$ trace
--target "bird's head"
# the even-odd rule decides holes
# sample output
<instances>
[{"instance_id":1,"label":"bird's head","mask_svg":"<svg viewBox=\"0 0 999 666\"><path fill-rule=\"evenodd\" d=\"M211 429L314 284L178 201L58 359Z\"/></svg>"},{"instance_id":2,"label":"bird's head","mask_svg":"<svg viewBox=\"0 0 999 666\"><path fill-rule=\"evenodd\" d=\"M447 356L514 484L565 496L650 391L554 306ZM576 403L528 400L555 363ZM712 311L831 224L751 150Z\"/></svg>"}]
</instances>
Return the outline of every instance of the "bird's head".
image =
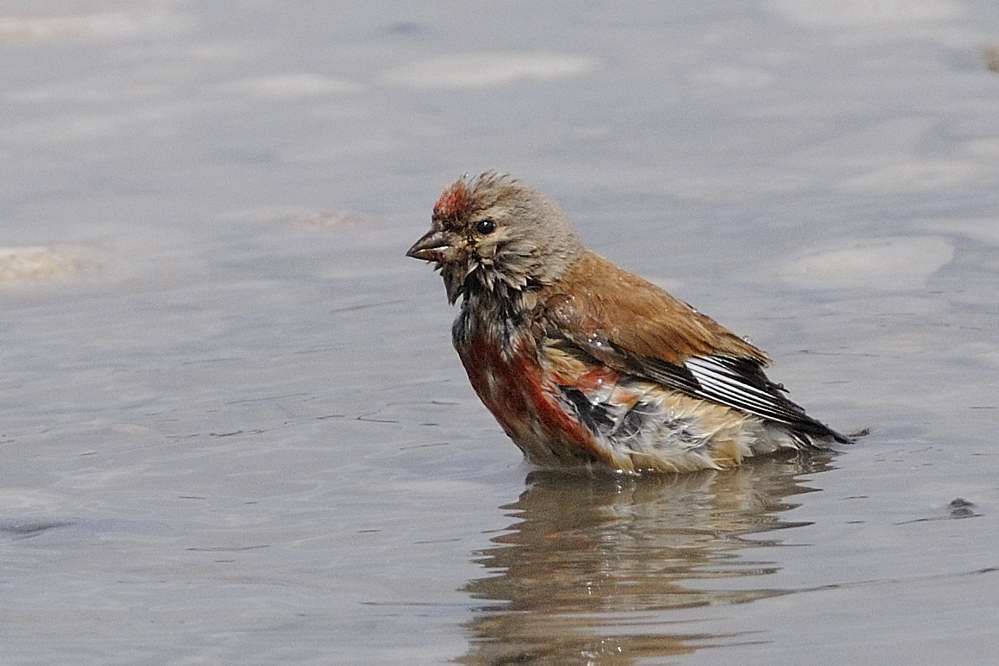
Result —
<instances>
[{"instance_id":1,"label":"bird's head","mask_svg":"<svg viewBox=\"0 0 999 666\"><path fill-rule=\"evenodd\" d=\"M459 296L479 289L502 298L555 282L582 251L582 246L567 218L558 205L536 190L504 174L487 172L470 181L463 177L447 187L440 196L433 210L431 229L408 250L407 256L431 262L441 271L449 302L453 304Z\"/></svg>"}]
</instances>

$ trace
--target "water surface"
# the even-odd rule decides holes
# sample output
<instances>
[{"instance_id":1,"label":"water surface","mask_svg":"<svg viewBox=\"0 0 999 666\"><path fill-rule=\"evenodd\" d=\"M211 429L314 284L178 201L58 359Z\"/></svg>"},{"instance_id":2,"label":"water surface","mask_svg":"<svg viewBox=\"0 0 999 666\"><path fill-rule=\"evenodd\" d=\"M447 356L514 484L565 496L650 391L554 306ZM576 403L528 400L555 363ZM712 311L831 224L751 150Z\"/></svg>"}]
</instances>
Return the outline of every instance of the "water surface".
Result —
<instances>
[{"instance_id":1,"label":"water surface","mask_svg":"<svg viewBox=\"0 0 999 666\"><path fill-rule=\"evenodd\" d=\"M999 8L986 0L683 3L450 5L139 2L0 3L0 312L0 590L0 661L7 663L685 663L987 663L993 658L999 600L998 443L999 81L983 55L999 38ZM651 278L769 350L778 362L773 372L814 415L845 431L869 427L872 434L840 455L766 460L729 472L646 479L584 479L530 470L471 392L449 343L450 312L437 276L401 254L424 229L438 189L460 174L494 167L510 171L557 196L597 251Z\"/></svg>"}]
</instances>

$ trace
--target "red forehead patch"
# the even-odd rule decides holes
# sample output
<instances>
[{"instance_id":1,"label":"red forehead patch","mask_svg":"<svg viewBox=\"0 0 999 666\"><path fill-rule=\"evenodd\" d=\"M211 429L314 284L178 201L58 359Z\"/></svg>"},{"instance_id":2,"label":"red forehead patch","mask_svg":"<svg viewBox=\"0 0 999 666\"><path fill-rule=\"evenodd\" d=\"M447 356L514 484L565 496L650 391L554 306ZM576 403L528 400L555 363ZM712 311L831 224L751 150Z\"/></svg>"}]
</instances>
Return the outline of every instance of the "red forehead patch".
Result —
<instances>
[{"instance_id":1,"label":"red forehead patch","mask_svg":"<svg viewBox=\"0 0 999 666\"><path fill-rule=\"evenodd\" d=\"M457 181L443 191L434 207L434 217L450 219L457 219L468 209L471 203L471 198L470 193L463 179Z\"/></svg>"}]
</instances>

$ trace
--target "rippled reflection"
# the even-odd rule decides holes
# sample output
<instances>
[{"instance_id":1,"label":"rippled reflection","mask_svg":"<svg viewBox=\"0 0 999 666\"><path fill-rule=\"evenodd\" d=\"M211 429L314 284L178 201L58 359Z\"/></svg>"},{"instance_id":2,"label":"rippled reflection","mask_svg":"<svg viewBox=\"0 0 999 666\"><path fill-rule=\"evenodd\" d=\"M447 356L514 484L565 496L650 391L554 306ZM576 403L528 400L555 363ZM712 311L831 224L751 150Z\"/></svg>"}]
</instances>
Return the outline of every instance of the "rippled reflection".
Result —
<instances>
[{"instance_id":1,"label":"rippled reflection","mask_svg":"<svg viewBox=\"0 0 999 666\"><path fill-rule=\"evenodd\" d=\"M682 654L704 647L767 640L763 633L736 635L691 631L689 616L683 624L667 611L708 605L743 603L780 593L768 587L766 577L780 568L772 558L750 560L740 552L749 547L778 547L784 539L776 530L804 525L783 519L782 513L796 506L792 497L817 490L800 477L830 469L829 457L760 460L737 470L643 479L588 479L536 472L528 476L529 486L516 503L506 506L518 520L474 557L490 574L470 581L464 589L478 599L497 602L482 606L467 626L473 637L464 663L537 663L559 657L579 663L630 663L636 659ZM749 577L757 577L758 584L746 584Z\"/></svg>"}]
</instances>

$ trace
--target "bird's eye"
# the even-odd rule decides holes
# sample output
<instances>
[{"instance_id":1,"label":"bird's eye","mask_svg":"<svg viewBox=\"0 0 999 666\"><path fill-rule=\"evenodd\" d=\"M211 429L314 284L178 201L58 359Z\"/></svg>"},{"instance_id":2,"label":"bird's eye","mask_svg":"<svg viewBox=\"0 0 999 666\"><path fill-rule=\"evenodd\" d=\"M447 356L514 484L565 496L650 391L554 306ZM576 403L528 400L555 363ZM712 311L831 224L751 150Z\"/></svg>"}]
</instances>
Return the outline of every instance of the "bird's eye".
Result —
<instances>
[{"instance_id":1,"label":"bird's eye","mask_svg":"<svg viewBox=\"0 0 999 666\"><path fill-rule=\"evenodd\" d=\"M487 235L493 233L496 228L496 224L494 220L490 219L482 219L476 223L476 231L481 235Z\"/></svg>"}]
</instances>

